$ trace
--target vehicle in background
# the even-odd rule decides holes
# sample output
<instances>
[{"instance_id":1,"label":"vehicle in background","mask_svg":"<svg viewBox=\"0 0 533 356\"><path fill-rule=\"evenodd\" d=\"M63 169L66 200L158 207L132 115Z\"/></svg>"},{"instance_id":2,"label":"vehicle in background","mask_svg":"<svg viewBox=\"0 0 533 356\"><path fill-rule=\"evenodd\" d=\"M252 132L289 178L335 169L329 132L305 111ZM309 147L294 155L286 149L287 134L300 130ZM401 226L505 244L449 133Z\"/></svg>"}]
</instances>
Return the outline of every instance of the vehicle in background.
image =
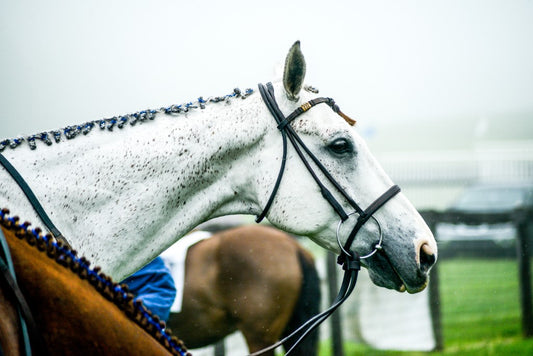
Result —
<instances>
[{"instance_id":1,"label":"vehicle in background","mask_svg":"<svg viewBox=\"0 0 533 356\"><path fill-rule=\"evenodd\" d=\"M454 256L463 254L481 256L514 256L516 252L516 243L517 231L515 226L511 223L483 224L475 225L444 223L439 223L436 228L436 235L439 246L439 254L443 256ZM507 213L519 208L533 208L533 183L511 183L507 184L479 184L466 188L458 198L446 211L452 213Z\"/></svg>"}]
</instances>

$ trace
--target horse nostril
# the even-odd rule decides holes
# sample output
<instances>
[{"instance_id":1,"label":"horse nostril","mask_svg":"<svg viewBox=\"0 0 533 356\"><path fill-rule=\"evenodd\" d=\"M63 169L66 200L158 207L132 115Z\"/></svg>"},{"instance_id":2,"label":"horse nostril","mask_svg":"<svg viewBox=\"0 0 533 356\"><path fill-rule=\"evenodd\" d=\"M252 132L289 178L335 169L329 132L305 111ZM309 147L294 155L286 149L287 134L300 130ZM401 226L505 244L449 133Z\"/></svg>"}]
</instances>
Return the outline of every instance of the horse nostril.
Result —
<instances>
[{"instance_id":1,"label":"horse nostril","mask_svg":"<svg viewBox=\"0 0 533 356\"><path fill-rule=\"evenodd\" d=\"M420 253L420 268L422 272L427 273L432 266L433 266L436 261L436 258L433 249L426 243L425 243L421 246Z\"/></svg>"}]
</instances>

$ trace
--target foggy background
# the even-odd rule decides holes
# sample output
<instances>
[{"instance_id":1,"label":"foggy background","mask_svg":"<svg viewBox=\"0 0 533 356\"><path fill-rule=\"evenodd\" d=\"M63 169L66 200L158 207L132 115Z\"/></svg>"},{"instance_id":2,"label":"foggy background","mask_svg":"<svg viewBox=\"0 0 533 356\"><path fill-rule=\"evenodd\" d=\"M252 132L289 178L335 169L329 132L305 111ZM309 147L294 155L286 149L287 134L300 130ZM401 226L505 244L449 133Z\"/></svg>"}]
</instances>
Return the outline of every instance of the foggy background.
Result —
<instances>
[{"instance_id":1,"label":"foggy background","mask_svg":"<svg viewBox=\"0 0 533 356\"><path fill-rule=\"evenodd\" d=\"M457 191L466 184L482 178L477 167L470 175L456 177L455 191L443 190L439 198L436 188L425 183L450 171L465 171L463 166L472 167L495 152L514 151L498 158L507 161L529 155L526 179L533 177L533 1L335 1L271 1L267 2L235 1L213 1L193 2L164 0L150 1L4 1L0 4L0 36L2 52L0 59L0 139L35 133L136 111L192 101L200 97L219 96L231 93L234 87L256 89L257 83L275 79L289 48L295 40L300 40L308 64L306 82L320 89L321 95L333 97L345 113L358 120L357 127L394 180L399 182L417 206L446 206ZM431 195L408 192L411 184L419 189L421 180ZM423 169L424 177L410 175L413 170ZM435 163L435 169L429 169L428 163Z\"/></svg>"},{"instance_id":2,"label":"foggy background","mask_svg":"<svg viewBox=\"0 0 533 356\"><path fill-rule=\"evenodd\" d=\"M201 96L215 96L230 93L234 87L256 87L257 83L273 79L275 66L281 64L291 43L299 39L308 64L307 82L317 86L323 94L335 98L345 112L358 118L363 128L379 122L393 123L432 122L457 118L476 121L512 115L525 121L533 111L533 2L529 1L276 1L259 3L248 1L219 2L215 1L192 2L163 0L151 1L6 1L0 5L0 38L1 42L0 73L1 137L5 138L140 110L189 101Z\"/></svg>"},{"instance_id":3,"label":"foggy background","mask_svg":"<svg viewBox=\"0 0 533 356\"><path fill-rule=\"evenodd\" d=\"M273 80L293 42L299 39L307 62L306 83L319 88L322 95L334 98L345 114L358 120L357 127L389 174L417 208L443 209L469 184L486 181L533 181L533 1L464 0L440 1L389 0L375 1L244 1L100 0L84 1L50 0L46 1L2 0L0 4L0 140L146 109L193 101L199 97L220 96L231 93L234 87L257 89L257 83ZM411 331L403 321L394 335L402 337L401 330ZM416 314L416 321L427 320ZM416 308L422 314L428 308Z\"/></svg>"}]
</instances>

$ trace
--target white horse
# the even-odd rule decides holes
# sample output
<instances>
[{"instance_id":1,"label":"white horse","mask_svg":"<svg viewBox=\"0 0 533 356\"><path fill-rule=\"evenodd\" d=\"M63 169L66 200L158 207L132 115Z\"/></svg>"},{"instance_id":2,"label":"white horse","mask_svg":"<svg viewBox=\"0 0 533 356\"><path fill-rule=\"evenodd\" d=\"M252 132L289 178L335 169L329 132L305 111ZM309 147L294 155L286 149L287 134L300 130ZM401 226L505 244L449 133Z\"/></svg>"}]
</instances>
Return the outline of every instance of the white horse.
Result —
<instances>
[{"instance_id":1,"label":"white horse","mask_svg":"<svg viewBox=\"0 0 533 356\"><path fill-rule=\"evenodd\" d=\"M259 214L267 204L277 177L282 158L282 139L276 124L261 95L250 90L244 94L237 90L230 95L157 110L150 110L70 127L24 138L0 141L2 152L28 183L55 224L74 248L119 281L137 270L199 224L214 217L233 214ZM292 127L347 193L362 207L368 206L392 184L355 129L326 105L318 105L291 123ZM376 285L403 291L416 292L426 287L428 271L436 259L437 247L431 232L410 202L400 192L374 214L382 234L382 245L389 258L377 254L363 261ZM282 230L308 236L323 247L336 252L340 252L340 243L347 239L344 224L338 239L339 216L322 196L316 184L293 149L289 146L284 177L267 214L268 221ZM306 66L297 41L287 56L283 81L274 83L277 103L285 114L317 96L312 90L301 90ZM38 225L43 224L11 176L0 166L0 206ZM372 251L379 234L378 225L371 219L358 234L351 248L362 256ZM340 198L341 206L349 213L351 207ZM350 218L345 225L355 225L355 219Z\"/></svg>"}]
</instances>

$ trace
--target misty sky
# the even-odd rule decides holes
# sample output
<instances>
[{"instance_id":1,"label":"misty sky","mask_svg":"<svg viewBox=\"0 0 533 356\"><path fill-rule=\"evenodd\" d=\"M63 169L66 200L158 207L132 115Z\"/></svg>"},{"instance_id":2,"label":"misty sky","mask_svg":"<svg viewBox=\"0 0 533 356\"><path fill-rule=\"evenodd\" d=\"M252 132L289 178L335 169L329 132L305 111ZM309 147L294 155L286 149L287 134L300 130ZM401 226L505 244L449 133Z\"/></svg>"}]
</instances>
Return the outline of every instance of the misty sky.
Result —
<instances>
[{"instance_id":1,"label":"misty sky","mask_svg":"<svg viewBox=\"0 0 533 356\"><path fill-rule=\"evenodd\" d=\"M449 117L477 117L505 113L533 114L533 1L405 1L399 0L377 1L217 1L189 2L165 0L129 1L25 1L3 0L0 5L0 37L2 52L0 59L0 138L32 133L110 116L194 100L199 96L223 95L231 92L234 87L256 87L257 83L274 79L275 68L281 64L291 44L299 38L308 65L307 82L318 87L323 95L334 97L345 112L364 120L438 120Z\"/></svg>"}]
</instances>

